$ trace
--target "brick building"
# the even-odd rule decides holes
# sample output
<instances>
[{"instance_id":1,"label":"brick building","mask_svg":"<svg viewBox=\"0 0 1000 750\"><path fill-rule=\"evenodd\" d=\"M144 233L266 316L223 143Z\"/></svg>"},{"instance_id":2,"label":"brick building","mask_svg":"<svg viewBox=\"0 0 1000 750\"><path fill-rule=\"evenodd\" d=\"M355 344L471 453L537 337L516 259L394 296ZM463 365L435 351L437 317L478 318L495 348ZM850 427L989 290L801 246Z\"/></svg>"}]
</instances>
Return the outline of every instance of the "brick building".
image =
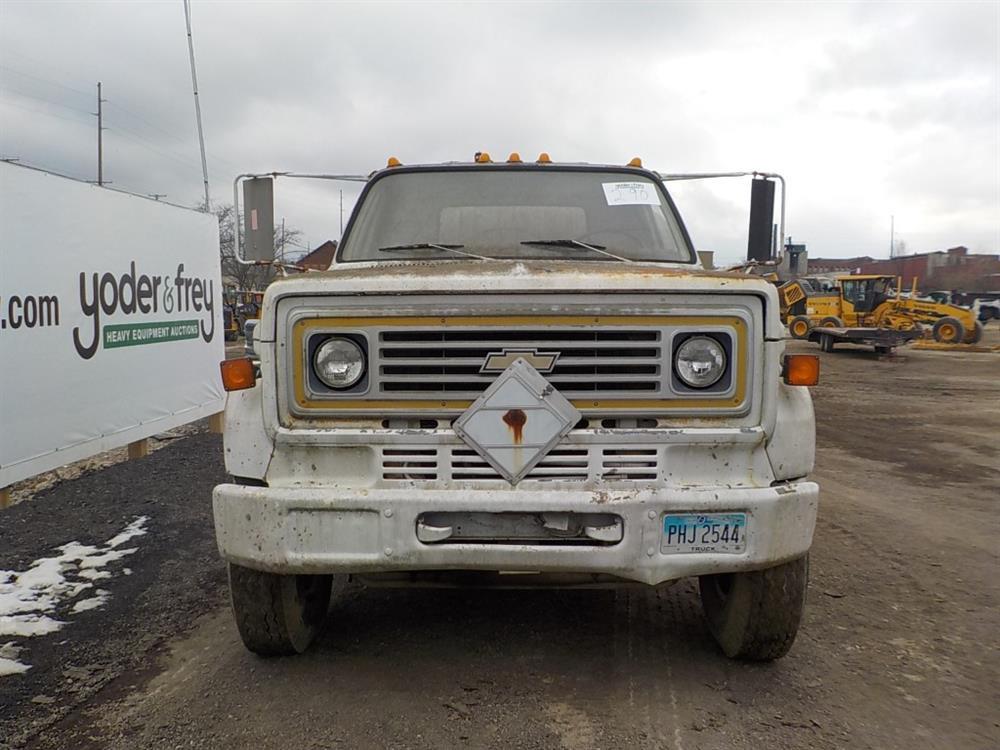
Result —
<instances>
[{"instance_id":1,"label":"brick building","mask_svg":"<svg viewBox=\"0 0 1000 750\"><path fill-rule=\"evenodd\" d=\"M875 259L865 256L846 259L808 259L808 273L812 275L871 274L902 276L904 288L908 288L915 277L918 281L918 288L924 292L934 290L984 291L1000 290L1000 255L970 254L964 245L945 250L909 255L888 259Z\"/></svg>"},{"instance_id":2,"label":"brick building","mask_svg":"<svg viewBox=\"0 0 1000 750\"><path fill-rule=\"evenodd\" d=\"M823 276L832 275L842 275L858 273L861 267L874 261L870 256L859 256L861 257L828 259L818 258L808 258L807 265L807 273L811 275Z\"/></svg>"},{"instance_id":3,"label":"brick building","mask_svg":"<svg viewBox=\"0 0 1000 750\"><path fill-rule=\"evenodd\" d=\"M923 253L882 260L875 260L861 265L860 272L866 274L888 274L903 277L904 286L910 285L915 277L918 281L918 287L923 291L938 290L988 291L1000 287L1000 255L970 254L965 246L959 246L943 251Z\"/></svg>"}]
</instances>

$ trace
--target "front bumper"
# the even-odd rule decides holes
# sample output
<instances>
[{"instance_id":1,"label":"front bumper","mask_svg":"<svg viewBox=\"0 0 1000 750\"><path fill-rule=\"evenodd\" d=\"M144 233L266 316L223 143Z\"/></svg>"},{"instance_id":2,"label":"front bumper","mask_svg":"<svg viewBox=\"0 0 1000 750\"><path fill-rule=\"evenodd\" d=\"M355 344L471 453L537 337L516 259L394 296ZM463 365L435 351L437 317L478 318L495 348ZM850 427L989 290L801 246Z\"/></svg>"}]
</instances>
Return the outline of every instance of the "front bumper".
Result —
<instances>
[{"instance_id":1,"label":"front bumper","mask_svg":"<svg viewBox=\"0 0 1000 750\"><path fill-rule=\"evenodd\" d=\"M765 568L802 556L811 546L817 511L818 486L809 481L764 488L657 488L627 491L597 490L485 490L349 489L334 487L273 488L223 484L213 492L215 527L220 552L227 561L256 569L279 573L368 573L428 570L533 571L548 573L597 573L650 584L710 573L737 572ZM513 543L477 543L427 544L417 539L417 517L427 512L612 513L621 517L624 527L621 542L607 546ZM662 554L660 550L662 515L668 513L743 512L748 514L746 551L738 554L712 553Z\"/></svg>"}]
</instances>

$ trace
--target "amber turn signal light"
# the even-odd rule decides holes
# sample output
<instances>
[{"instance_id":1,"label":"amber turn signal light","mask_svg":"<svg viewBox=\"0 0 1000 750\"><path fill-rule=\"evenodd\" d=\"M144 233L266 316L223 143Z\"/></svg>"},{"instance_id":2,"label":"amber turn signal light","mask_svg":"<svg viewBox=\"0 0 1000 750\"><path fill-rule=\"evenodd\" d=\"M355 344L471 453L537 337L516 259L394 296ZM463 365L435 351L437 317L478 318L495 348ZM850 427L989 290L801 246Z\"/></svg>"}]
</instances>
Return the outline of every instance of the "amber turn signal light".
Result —
<instances>
[{"instance_id":1,"label":"amber turn signal light","mask_svg":"<svg viewBox=\"0 0 1000 750\"><path fill-rule=\"evenodd\" d=\"M794 354L785 356L783 364L782 375L785 384L800 386L812 386L818 384L820 367L819 359L816 355Z\"/></svg>"},{"instance_id":2,"label":"amber turn signal light","mask_svg":"<svg viewBox=\"0 0 1000 750\"><path fill-rule=\"evenodd\" d=\"M220 365L224 388L228 392L251 388L255 386L256 380L255 368L251 359L247 358L223 360Z\"/></svg>"}]
</instances>

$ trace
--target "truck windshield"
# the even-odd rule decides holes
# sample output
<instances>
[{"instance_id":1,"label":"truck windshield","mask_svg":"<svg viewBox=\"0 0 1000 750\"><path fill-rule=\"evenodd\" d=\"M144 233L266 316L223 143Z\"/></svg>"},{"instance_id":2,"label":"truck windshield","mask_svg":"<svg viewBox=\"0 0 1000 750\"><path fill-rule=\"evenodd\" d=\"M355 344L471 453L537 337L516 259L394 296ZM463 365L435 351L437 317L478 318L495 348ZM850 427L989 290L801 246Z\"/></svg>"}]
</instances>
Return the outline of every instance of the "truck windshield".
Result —
<instances>
[{"instance_id":1,"label":"truck windshield","mask_svg":"<svg viewBox=\"0 0 1000 750\"><path fill-rule=\"evenodd\" d=\"M663 190L649 178L629 172L571 170L554 167L537 169L487 168L424 170L385 175L370 186L343 242L338 262L411 259L479 257L503 259L552 259L693 262L693 253L674 211Z\"/></svg>"}]
</instances>

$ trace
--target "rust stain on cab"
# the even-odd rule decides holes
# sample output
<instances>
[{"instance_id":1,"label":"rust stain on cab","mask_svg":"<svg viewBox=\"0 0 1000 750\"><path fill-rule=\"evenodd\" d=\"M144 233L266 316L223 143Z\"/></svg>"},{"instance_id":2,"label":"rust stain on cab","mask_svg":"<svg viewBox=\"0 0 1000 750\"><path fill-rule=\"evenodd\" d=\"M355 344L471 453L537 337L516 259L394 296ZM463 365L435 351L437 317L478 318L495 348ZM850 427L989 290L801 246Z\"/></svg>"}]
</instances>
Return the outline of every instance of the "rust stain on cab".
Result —
<instances>
[{"instance_id":1,"label":"rust stain on cab","mask_svg":"<svg viewBox=\"0 0 1000 750\"><path fill-rule=\"evenodd\" d=\"M526 422L526 415L521 409L511 409L504 414L502 418L504 422L510 429L513 435L514 443L520 445L523 441L523 428Z\"/></svg>"}]
</instances>

